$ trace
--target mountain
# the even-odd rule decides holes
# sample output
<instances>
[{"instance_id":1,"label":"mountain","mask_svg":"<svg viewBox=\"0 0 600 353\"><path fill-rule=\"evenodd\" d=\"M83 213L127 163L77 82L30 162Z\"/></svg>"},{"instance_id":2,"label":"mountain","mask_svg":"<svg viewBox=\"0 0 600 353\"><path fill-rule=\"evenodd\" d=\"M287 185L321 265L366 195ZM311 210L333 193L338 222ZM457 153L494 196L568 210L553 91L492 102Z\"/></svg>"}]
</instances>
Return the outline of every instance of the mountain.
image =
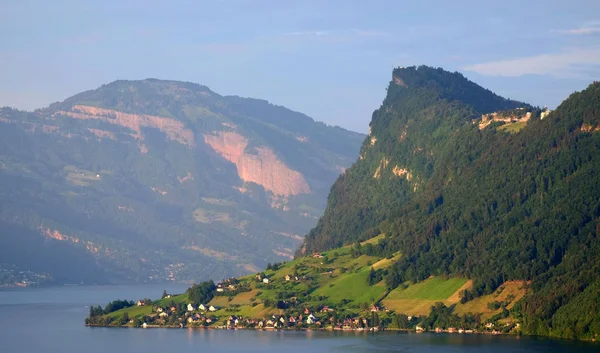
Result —
<instances>
[{"instance_id":1,"label":"mountain","mask_svg":"<svg viewBox=\"0 0 600 353\"><path fill-rule=\"evenodd\" d=\"M552 112L502 98L464 78L462 74L422 66L395 69L383 105L373 113L370 134L363 143L358 161L341 175L332 187L324 215L309 233L298 255L332 249L383 234L384 238L364 251L366 255L400 256L385 274L384 281L390 290L411 283L419 283L431 276L470 278L473 284L460 292L460 302L466 304L492 294L513 281L525 283L531 290L509 308L511 317L520 322L525 333L572 338L597 339L600 329L598 316L600 279L600 188L597 181L600 168L600 83L595 82L582 92L574 93Z\"/></svg>"},{"instance_id":2,"label":"mountain","mask_svg":"<svg viewBox=\"0 0 600 353\"><path fill-rule=\"evenodd\" d=\"M0 109L0 266L4 272L19 273L30 271L31 275L23 280L64 283L178 280L183 281L242 274L262 268L267 263L291 258L303 236L315 223L325 206L325 196L336 177L355 160L364 135L319 123L304 115L262 100L220 95L203 86L193 83L148 79L140 81L116 81L33 112L25 112L7 108Z\"/></svg>"}]
</instances>

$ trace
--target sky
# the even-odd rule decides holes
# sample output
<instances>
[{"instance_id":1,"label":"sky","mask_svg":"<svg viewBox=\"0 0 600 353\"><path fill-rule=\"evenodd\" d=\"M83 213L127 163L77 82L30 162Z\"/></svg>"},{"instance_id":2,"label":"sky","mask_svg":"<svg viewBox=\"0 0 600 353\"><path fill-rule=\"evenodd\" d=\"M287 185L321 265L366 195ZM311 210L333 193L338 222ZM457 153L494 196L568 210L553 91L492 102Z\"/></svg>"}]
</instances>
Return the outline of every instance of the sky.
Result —
<instances>
[{"instance_id":1,"label":"sky","mask_svg":"<svg viewBox=\"0 0 600 353\"><path fill-rule=\"evenodd\" d=\"M394 67L424 64L460 72L473 81L505 97L553 109L571 93L586 88L593 80L600 80L600 0L444 1L263 0L161 1L105 0L101 1L73 0L34 1L26 0L2 0L0 4L0 105L32 110L118 79L158 78L196 82L207 86L219 94L259 98L304 113L317 120L366 133L373 112L382 103Z\"/></svg>"}]
</instances>

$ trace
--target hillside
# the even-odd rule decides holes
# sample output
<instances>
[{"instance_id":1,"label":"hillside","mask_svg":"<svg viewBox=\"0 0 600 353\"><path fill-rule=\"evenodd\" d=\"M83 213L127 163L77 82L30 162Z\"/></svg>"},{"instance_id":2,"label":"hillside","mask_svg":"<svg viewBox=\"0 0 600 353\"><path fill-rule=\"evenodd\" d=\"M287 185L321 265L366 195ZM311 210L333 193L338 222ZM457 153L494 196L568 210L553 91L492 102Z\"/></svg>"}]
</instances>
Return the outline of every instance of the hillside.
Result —
<instances>
[{"instance_id":1,"label":"hillside","mask_svg":"<svg viewBox=\"0 0 600 353\"><path fill-rule=\"evenodd\" d=\"M388 256L397 252L404 254L390 269L384 281L392 288L407 282L420 282L431 276L463 277L473 280L473 286L461 294L461 301L468 303L490 294L511 281L531 281L532 290L514 308L514 316L522 320L525 333L591 339L600 334L597 289L600 284L600 245L599 240L600 194L597 172L600 168L600 105L600 83L596 82L580 93L574 93L550 114L524 104L503 99L465 79L461 74L425 67L395 69L383 105L373 113L370 136L364 141L358 161L335 182L328 198L328 206L315 228L309 233L299 254L330 249L385 233L385 237L373 254ZM492 122L490 127L481 128L481 115L514 110L519 108L532 113L528 121L520 121L518 127L497 128L500 122Z\"/></svg>"},{"instance_id":2,"label":"hillside","mask_svg":"<svg viewBox=\"0 0 600 353\"><path fill-rule=\"evenodd\" d=\"M91 325L103 325L114 326L127 325L140 326L144 324L159 326L214 327L287 328L323 328L345 330L359 330L372 328L403 329L414 329L418 326L432 331L437 327L447 329L451 327L483 331L502 330L506 332L516 328L516 321L503 315L504 310L511 308L527 292L527 284L517 282L507 283L492 294L479 298L477 302L461 303L459 293L466 288L471 288L472 281L458 277L445 278L433 277L415 284L408 283L390 291L382 277L402 254L396 254L389 258L361 254L384 238L379 236L358 246L349 246L300 258L284 263L270 264L266 270L256 274L239 278L231 278L218 283L203 283L192 287L185 293L151 301L147 299L145 305L114 310L110 304L105 308L92 307L87 323ZM427 324L432 306L441 301L450 310L450 314Z\"/></svg>"},{"instance_id":3,"label":"hillside","mask_svg":"<svg viewBox=\"0 0 600 353\"><path fill-rule=\"evenodd\" d=\"M117 81L32 112L26 112L5 108L0 109L0 264L5 273L32 273L18 281L64 283L100 283L130 281L194 280L244 274L264 267L266 263L290 259L307 231L313 226L325 207L325 195L334 179L355 160L364 135L319 123L304 115L262 100L220 95L203 86L191 83L148 79L140 81Z\"/></svg>"}]
</instances>

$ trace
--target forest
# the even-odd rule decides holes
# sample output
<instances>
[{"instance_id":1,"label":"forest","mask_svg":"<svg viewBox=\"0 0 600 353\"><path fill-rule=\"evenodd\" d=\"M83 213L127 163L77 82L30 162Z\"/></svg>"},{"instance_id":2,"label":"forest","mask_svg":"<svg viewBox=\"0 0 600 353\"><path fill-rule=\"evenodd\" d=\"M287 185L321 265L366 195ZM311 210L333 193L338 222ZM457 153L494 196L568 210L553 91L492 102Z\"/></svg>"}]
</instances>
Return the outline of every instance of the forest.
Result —
<instances>
[{"instance_id":1,"label":"forest","mask_svg":"<svg viewBox=\"0 0 600 353\"><path fill-rule=\"evenodd\" d=\"M573 94L544 119L540 119L541 109L526 104L504 99L472 83L460 74L422 66L395 69L383 105L373 113L371 133L364 141L358 161L339 178L332 187L325 213L308 235L298 255L335 248L385 234L385 238L375 246L354 248L355 253L389 255L399 251L402 255L386 275L386 286L393 288L405 282L417 282L432 276L458 276L474 279L472 289L462 292L462 303L490 293L508 280L527 280L532 290L510 313L523 319L524 332L568 338L593 338L600 333L600 243L598 239L600 232L600 133L600 83L594 82L586 90ZM482 114L521 108L532 113L527 125L518 132L508 132L493 124L481 130L476 123Z\"/></svg>"}]
</instances>

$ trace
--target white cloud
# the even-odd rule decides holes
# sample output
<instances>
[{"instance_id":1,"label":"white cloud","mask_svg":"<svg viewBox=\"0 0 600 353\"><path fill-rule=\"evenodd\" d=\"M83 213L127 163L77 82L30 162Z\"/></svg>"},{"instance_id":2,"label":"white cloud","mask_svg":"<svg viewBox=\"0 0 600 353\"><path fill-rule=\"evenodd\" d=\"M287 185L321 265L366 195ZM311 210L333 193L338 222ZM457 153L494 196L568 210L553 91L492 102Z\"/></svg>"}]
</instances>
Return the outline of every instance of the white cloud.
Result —
<instances>
[{"instance_id":1,"label":"white cloud","mask_svg":"<svg viewBox=\"0 0 600 353\"><path fill-rule=\"evenodd\" d=\"M557 53L543 54L527 57L489 62L464 66L462 69L490 76L520 76L529 74L548 75L552 75L558 77L576 77L581 76L581 71L587 69L596 67L600 68L600 47L593 47L591 48L574 48Z\"/></svg>"},{"instance_id":2,"label":"white cloud","mask_svg":"<svg viewBox=\"0 0 600 353\"><path fill-rule=\"evenodd\" d=\"M281 37L297 40L314 40L330 42L348 42L371 39L381 39L390 37L390 33L382 31L376 30L346 29L348 30L308 30L284 33Z\"/></svg>"},{"instance_id":3,"label":"white cloud","mask_svg":"<svg viewBox=\"0 0 600 353\"><path fill-rule=\"evenodd\" d=\"M589 35L593 34L600 33L600 27L582 27L578 28L565 30L555 30L555 32L564 34L573 35Z\"/></svg>"},{"instance_id":4,"label":"white cloud","mask_svg":"<svg viewBox=\"0 0 600 353\"><path fill-rule=\"evenodd\" d=\"M589 21L585 22L576 28L559 30L551 30L553 32L570 35L590 35L600 33L600 21Z\"/></svg>"},{"instance_id":5,"label":"white cloud","mask_svg":"<svg viewBox=\"0 0 600 353\"><path fill-rule=\"evenodd\" d=\"M314 31L310 30L312 31L301 31L285 33L284 36L307 36L305 37L315 36L319 37L322 36L326 36L330 34L329 31L316 30Z\"/></svg>"}]
</instances>

